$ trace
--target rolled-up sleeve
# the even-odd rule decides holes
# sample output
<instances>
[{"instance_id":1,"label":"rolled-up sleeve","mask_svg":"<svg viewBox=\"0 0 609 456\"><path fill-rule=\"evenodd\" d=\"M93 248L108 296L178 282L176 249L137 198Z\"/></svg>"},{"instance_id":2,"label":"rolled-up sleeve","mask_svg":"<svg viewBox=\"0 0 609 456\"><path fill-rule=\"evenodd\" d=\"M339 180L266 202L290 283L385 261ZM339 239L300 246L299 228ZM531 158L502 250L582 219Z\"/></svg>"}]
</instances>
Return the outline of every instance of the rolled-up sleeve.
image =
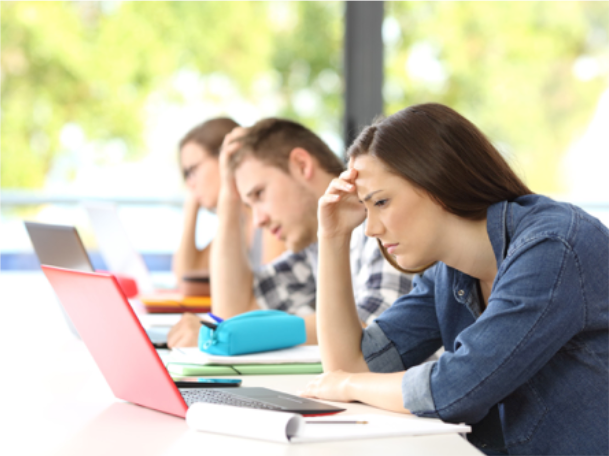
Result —
<instances>
[{"instance_id":1,"label":"rolled-up sleeve","mask_svg":"<svg viewBox=\"0 0 609 456\"><path fill-rule=\"evenodd\" d=\"M371 371L385 373L403 371L405 369L398 351L394 345L387 337L381 328L375 323L373 323L365 329L363 333L361 348L366 362Z\"/></svg>"},{"instance_id":2,"label":"rolled-up sleeve","mask_svg":"<svg viewBox=\"0 0 609 456\"><path fill-rule=\"evenodd\" d=\"M374 323L364 330L361 347L364 358L371 371L381 373L399 372L405 369L402 359L396 347L387 337L378 324ZM430 376L435 360L407 369L402 380L402 394L404 407L414 413L424 413L428 415L435 410L433 399L430 387Z\"/></svg>"},{"instance_id":3,"label":"rolled-up sleeve","mask_svg":"<svg viewBox=\"0 0 609 456\"><path fill-rule=\"evenodd\" d=\"M417 366L413 367L406 371L402 379L402 389L403 403L404 407L414 414L430 416L435 416L435 406L431 390L431 385L430 381L431 373L437 361L430 361Z\"/></svg>"}]
</instances>

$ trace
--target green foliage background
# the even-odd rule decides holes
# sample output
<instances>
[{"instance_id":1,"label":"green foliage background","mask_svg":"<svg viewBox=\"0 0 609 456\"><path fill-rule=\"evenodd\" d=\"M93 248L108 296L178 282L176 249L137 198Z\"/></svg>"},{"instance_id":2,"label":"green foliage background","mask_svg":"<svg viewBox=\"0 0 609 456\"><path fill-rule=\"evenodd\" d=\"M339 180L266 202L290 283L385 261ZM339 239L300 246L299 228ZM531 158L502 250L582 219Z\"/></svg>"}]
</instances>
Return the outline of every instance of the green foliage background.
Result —
<instances>
[{"instance_id":1,"label":"green foliage background","mask_svg":"<svg viewBox=\"0 0 609 456\"><path fill-rule=\"evenodd\" d=\"M88 140L100 144L118 138L126 143L130 161L146 153L142 138L146 106L152 94L166 89L177 72L185 69L202 75L221 74L229 78L244 99L258 100L256 80L271 74L282 102L276 115L294 118L317 130L341 131L342 113L342 62L344 2L1 2L1 188L41 189L54 160L64 152L58 136L67 123L77 123L84 131ZM573 66L582 55L605 61L609 58L609 2L385 2L386 16L399 25L399 38L386 46L386 111L387 115L415 102L436 101L446 103L469 117L513 158L531 187L537 192L561 192L557 169L560 159L572 139L586 127L600 93L608 86L608 70L585 82L574 77ZM418 79L404 68L416 45L424 42L432 48L447 77L441 85ZM315 114L299 112L294 100L297 93L319 99ZM185 95L171 91L164 94L179 104Z\"/></svg>"},{"instance_id":2,"label":"green foliage background","mask_svg":"<svg viewBox=\"0 0 609 456\"><path fill-rule=\"evenodd\" d=\"M294 115L290 97L298 90L316 86L316 80L323 70L339 72L342 46L342 4L337 2L298 2L282 4L274 2L1 2L1 78L2 123L1 174L2 188L41 188L54 159L63 152L59 138L62 127L68 123L77 123L84 131L88 140L101 143L117 138L124 140L132 160L144 154L142 135L146 104L152 92L166 86L177 71L187 69L201 74L220 73L229 77L245 99L255 97L255 82L259 76L271 71L278 76L278 90L285 99L284 108L276 114L295 117L313 128L319 128L323 122L340 125L341 89L328 93L318 89L322 102L319 112L309 118ZM179 103L180 93L171 94Z\"/></svg>"},{"instance_id":3,"label":"green foliage background","mask_svg":"<svg viewBox=\"0 0 609 456\"><path fill-rule=\"evenodd\" d=\"M559 193L563 191L558 168L561 158L573 139L581 133L590 120L600 94L609 86L609 2L386 2L386 15L396 19L402 32L399 42L387 48L386 82L397 88L390 100L386 98L386 112L391 113L406 105L429 101L437 101L449 105L473 121L505 152L533 190L542 193ZM447 82L438 88L412 78L403 68L414 45L420 42L430 43L447 74ZM605 63L604 73L588 81L578 81L573 72L574 63L583 55Z\"/></svg>"}]
</instances>

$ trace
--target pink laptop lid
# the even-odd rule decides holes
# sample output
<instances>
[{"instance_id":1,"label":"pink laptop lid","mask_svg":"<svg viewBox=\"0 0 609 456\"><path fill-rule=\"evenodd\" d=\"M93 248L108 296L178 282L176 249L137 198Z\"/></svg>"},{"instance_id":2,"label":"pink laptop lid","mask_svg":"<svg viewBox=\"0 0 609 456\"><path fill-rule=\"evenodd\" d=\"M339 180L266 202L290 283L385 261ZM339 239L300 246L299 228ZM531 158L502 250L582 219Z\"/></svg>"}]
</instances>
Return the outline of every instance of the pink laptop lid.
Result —
<instances>
[{"instance_id":1,"label":"pink laptop lid","mask_svg":"<svg viewBox=\"0 0 609 456\"><path fill-rule=\"evenodd\" d=\"M67 313L116 397L146 407L185 418L187 406L151 343L133 310L114 277L109 274L77 271L42 265L42 269Z\"/></svg>"}]
</instances>

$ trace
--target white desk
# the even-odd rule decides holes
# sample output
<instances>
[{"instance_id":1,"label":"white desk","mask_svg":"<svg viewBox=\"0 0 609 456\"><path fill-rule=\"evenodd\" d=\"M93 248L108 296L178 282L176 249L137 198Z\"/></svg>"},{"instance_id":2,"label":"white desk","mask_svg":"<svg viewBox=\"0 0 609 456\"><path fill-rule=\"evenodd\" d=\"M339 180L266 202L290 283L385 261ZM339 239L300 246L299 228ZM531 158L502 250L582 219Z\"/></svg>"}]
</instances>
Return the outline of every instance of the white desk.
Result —
<instances>
[{"instance_id":1,"label":"white desk","mask_svg":"<svg viewBox=\"0 0 609 456\"><path fill-rule=\"evenodd\" d=\"M0 396L1 422L0 454L21 455L112 455L177 455L182 456L203 454L284 456L293 455L394 455L481 455L479 451L458 435L453 435L360 440L313 444L287 445L190 431L183 419L150 410L115 399L84 345L70 334L57 307L52 290L41 273L2 273L0 277L0 332L6 353L2 369ZM244 376L244 386L263 386L292 393L297 392L312 376ZM390 414L361 404L347 404L347 414L376 412Z\"/></svg>"}]
</instances>

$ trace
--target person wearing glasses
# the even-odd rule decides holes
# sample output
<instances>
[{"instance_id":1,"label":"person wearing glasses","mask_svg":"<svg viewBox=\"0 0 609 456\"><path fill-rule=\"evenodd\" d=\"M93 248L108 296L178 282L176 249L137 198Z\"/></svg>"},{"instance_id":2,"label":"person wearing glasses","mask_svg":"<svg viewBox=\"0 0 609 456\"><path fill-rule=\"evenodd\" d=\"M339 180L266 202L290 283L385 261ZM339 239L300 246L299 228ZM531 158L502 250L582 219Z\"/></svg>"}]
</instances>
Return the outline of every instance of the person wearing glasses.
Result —
<instances>
[{"instance_id":1,"label":"person wearing glasses","mask_svg":"<svg viewBox=\"0 0 609 456\"><path fill-rule=\"evenodd\" d=\"M218 199L219 228L215 239L211 259L212 312L221 318L230 318L253 310L274 309L299 316L304 319L308 344L317 344L315 303L317 288L317 221L318 201L332 180L344 170L344 163L319 136L301 124L288 119L266 118L247 128L236 128L226 136L219 159L221 184ZM353 307L360 325L369 325L397 299L411 289L411 277L394 269L384 259L375 241L365 236L363 225L356 229L344 248L351 251ZM239 220L244 202L251 210L254 224L285 243L287 251L269 264L254 269L247 261ZM185 314L168 334L168 347L196 346L201 322L194 314Z\"/></svg>"},{"instance_id":2,"label":"person wearing glasses","mask_svg":"<svg viewBox=\"0 0 609 456\"><path fill-rule=\"evenodd\" d=\"M225 116L208 120L192 128L179 142L179 161L188 191L184 205L184 223L180 244L173 257L172 268L178 282L187 274L208 273L211 243L201 249L196 243L197 223L200 208L215 212L217 207L220 185L218 156L225 136L240 124ZM242 219L246 226L247 242L249 246L250 260L254 265L267 263L285 251L285 245L272 236L266 234L252 226L251 213L244 207Z\"/></svg>"},{"instance_id":3,"label":"person wearing glasses","mask_svg":"<svg viewBox=\"0 0 609 456\"><path fill-rule=\"evenodd\" d=\"M577 207L533 193L510 168L501 155L477 127L449 107L430 103L407 108L363 130L349 150L349 169L331 183L319 203L319 260L317 302L317 329L325 373L308 384L302 395L334 401L358 401L396 412L471 424L472 430L466 438L486 454L526 455L607 454L609 432L609 230L598 220ZM347 244L352 232L366 219L366 235L377 240L386 258L398 269L416 273L411 292L401 297L364 330L354 309ZM442 346L445 351L436 361L424 360Z\"/></svg>"}]
</instances>

